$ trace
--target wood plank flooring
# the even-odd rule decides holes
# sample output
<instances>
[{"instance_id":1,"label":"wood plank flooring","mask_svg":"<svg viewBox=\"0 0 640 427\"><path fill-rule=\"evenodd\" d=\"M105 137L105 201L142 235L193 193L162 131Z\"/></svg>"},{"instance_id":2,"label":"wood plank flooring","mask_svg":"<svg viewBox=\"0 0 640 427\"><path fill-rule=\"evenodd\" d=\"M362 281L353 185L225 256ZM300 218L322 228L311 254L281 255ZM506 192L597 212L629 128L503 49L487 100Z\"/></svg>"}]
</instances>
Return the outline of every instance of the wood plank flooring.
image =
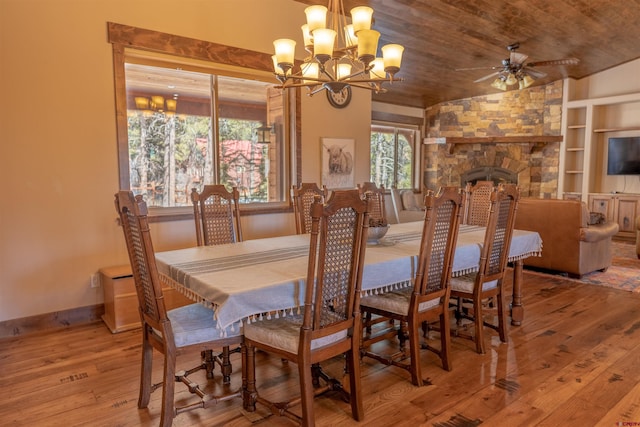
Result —
<instances>
[{"instance_id":1,"label":"wood plank flooring","mask_svg":"<svg viewBox=\"0 0 640 427\"><path fill-rule=\"evenodd\" d=\"M362 378L366 419L359 424L351 418L349 405L336 395L327 394L315 399L316 424L320 426L433 426L438 427L503 426L598 426L639 425L640 419L640 295L592 285L585 285L555 277L525 273L525 320L520 327L509 326L509 343L501 344L495 332L488 330L490 344L486 355L476 355L472 341L453 337L453 370L446 373L433 353L423 352L424 375L429 377L429 385L419 388L412 386L407 372L395 367L388 367L368 359L363 360ZM148 409L137 409L140 350L139 330L113 334L100 322L58 331L0 340L0 424L4 426L156 426L159 422L161 391L154 392ZM233 400L211 408L178 415L173 426L292 426L293 421L269 415L262 406L254 413L244 413L240 400ZM279 358L260 353L257 358L259 391L266 397L285 396L298 391L296 365L284 365ZM240 355L234 355L233 388L240 386ZM324 368L340 376L344 364L338 358ZM199 354L180 359L186 369L199 360ZM156 353L154 372L160 379L162 359ZM188 394L177 384L178 398L186 398Z\"/></svg>"}]
</instances>

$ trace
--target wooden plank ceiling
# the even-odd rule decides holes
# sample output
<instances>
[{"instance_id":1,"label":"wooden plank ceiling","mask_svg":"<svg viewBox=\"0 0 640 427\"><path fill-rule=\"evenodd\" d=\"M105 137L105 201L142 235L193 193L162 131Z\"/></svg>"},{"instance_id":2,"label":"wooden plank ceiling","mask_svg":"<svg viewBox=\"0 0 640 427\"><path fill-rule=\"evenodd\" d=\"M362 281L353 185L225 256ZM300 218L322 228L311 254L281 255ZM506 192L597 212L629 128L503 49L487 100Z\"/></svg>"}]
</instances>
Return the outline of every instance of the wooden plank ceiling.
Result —
<instances>
[{"instance_id":1,"label":"wooden plank ceiling","mask_svg":"<svg viewBox=\"0 0 640 427\"><path fill-rule=\"evenodd\" d=\"M528 55L527 63L573 57L581 59L578 65L536 67L537 71L544 71L548 75L535 81L535 86L567 77L579 79L640 57L640 0L613 1L607 0L397 0L343 0L347 15L351 8L360 5L368 5L374 8L374 28L381 33L380 46L389 43L399 43L405 47L402 68L397 75L405 80L387 87L388 93L374 95L374 100L407 106L426 107L445 101L501 92L491 86L492 78L479 83L473 81L495 71L488 67L501 66L501 60L509 57L507 46L516 42L520 43L519 53ZM305 4L328 4L322 0L295 0ZM460 71L456 68L487 67L483 69Z\"/></svg>"}]
</instances>

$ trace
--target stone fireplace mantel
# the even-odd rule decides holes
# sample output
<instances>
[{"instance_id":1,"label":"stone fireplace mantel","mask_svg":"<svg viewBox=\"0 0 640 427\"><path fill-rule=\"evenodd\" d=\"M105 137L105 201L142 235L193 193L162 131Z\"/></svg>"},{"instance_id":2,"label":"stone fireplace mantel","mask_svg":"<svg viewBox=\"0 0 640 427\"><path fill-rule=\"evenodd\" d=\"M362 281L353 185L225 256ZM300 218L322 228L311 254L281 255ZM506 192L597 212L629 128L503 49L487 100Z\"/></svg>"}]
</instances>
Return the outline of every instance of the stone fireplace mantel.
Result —
<instances>
[{"instance_id":1,"label":"stone fireplace mantel","mask_svg":"<svg viewBox=\"0 0 640 427\"><path fill-rule=\"evenodd\" d=\"M529 143L529 151L531 152L536 144L543 144L560 142L563 140L563 136L559 135L557 136L501 136L479 137L444 137L432 138L428 137L423 140L423 144L443 144L448 146L449 150L449 154L452 154L454 145L461 144L512 144Z\"/></svg>"},{"instance_id":2,"label":"stone fireplace mantel","mask_svg":"<svg viewBox=\"0 0 640 427\"><path fill-rule=\"evenodd\" d=\"M502 136L480 137L449 137L427 138L423 139L425 144L484 144L519 143L545 143L560 142L563 140L563 136L559 135L557 136Z\"/></svg>"}]
</instances>

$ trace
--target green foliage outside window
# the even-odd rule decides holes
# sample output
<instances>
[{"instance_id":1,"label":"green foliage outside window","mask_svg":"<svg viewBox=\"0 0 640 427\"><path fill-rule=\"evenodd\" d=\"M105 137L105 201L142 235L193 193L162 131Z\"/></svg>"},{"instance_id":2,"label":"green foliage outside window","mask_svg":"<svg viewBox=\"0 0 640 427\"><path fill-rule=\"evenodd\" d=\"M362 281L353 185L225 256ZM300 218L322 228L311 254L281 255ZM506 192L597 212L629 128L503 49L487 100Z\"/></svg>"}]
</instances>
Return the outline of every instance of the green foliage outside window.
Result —
<instances>
[{"instance_id":1,"label":"green foliage outside window","mask_svg":"<svg viewBox=\"0 0 640 427\"><path fill-rule=\"evenodd\" d=\"M371 134L370 145L371 166L370 175L371 181L390 189L393 186L400 189L410 189L414 187L413 182L414 149L415 131L411 129L405 129L386 126L373 125Z\"/></svg>"}]
</instances>

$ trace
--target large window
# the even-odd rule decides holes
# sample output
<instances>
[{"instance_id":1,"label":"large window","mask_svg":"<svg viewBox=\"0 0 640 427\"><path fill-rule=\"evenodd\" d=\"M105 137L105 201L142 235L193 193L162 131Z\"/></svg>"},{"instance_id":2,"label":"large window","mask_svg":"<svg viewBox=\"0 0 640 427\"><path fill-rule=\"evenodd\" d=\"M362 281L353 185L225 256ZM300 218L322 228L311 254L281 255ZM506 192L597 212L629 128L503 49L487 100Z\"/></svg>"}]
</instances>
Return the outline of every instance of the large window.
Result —
<instances>
[{"instance_id":1,"label":"large window","mask_svg":"<svg viewBox=\"0 0 640 427\"><path fill-rule=\"evenodd\" d=\"M113 49L113 55L119 174L119 189L132 189L137 194L143 194L148 205L152 207L151 215L159 220L182 219L191 214L191 210L180 208L189 206L191 188L201 189L204 184L217 183L239 188L245 212L281 212L289 209L288 197L290 182L300 179L301 173L297 155L300 143L299 111L300 105L299 92L291 93L274 88L272 55L264 53L108 22L108 37Z\"/></svg>"},{"instance_id":2,"label":"large window","mask_svg":"<svg viewBox=\"0 0 640 427\"><path fill-rule=\"evenodd\" d=\"M282 144L278 129L283 121L282 92L273 88L273 83L234 77L125 62L127 98L129 167L130 188L137 194L143 194L149 206L166 207L190 205L189 193L193 187L200 191L205 184L222 183L229 188L237 186L243 203L283 201L282 182L284 175L279 154Z\"/></svg>"},{"instance_id":3,"label":"large window","mask_svg":"<svg viewBox=\"0 0 640 427\"><path fill-rule=\"evenodd\" d=\"M387 188L410 189L415 188L416 156L416 142L418 138L418 129L413 127L405 127L377 124L372 124L370 150L371 162L370 179L379 185L383 185Z\"/></svg>"}]
</instances>

